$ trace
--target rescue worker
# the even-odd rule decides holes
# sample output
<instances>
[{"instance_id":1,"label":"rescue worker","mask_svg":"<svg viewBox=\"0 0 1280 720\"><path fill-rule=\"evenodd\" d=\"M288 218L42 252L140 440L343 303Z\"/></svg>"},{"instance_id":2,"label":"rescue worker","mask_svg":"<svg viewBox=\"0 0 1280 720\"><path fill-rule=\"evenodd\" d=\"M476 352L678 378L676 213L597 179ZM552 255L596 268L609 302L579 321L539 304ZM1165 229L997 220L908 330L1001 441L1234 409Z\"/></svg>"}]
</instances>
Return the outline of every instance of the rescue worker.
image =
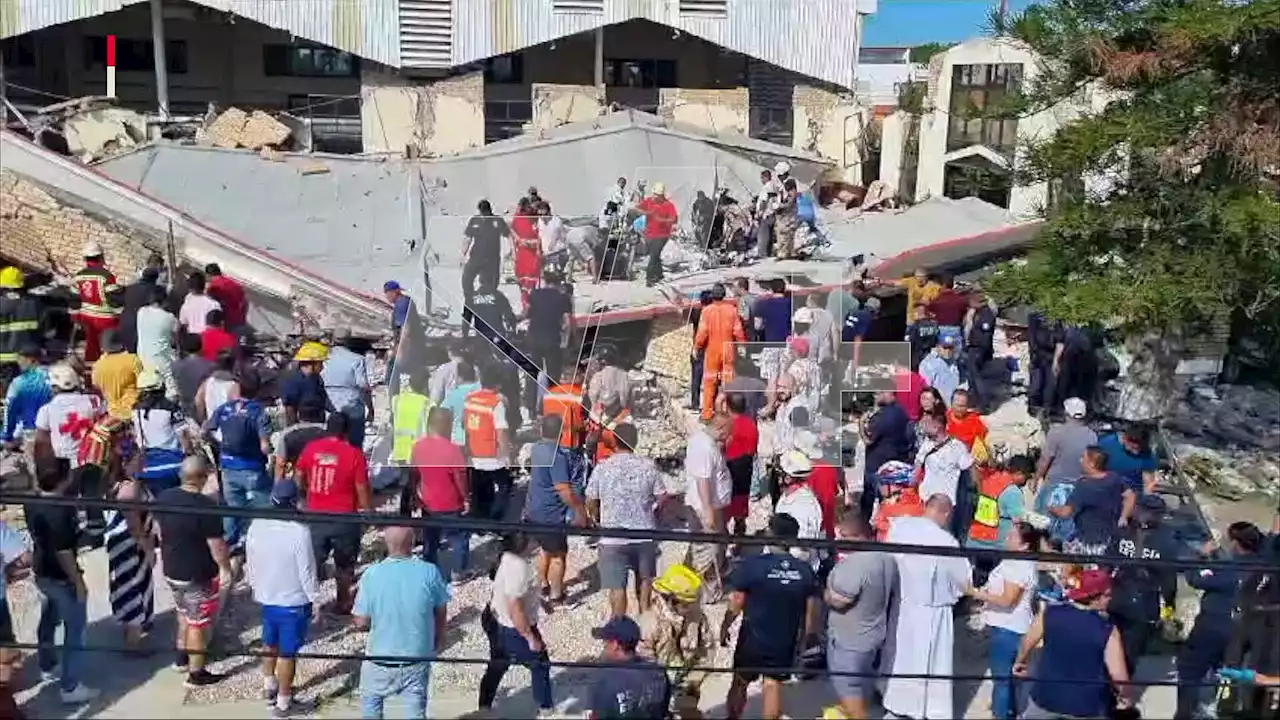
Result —
<instances>
[{"instance_id":1,"label":"rescue worker","mask_svg":"<svg viewBox=\"0 0 1280 720\"><path fill-rule=\"evenodd\" d=\"M427 432L427 421L430 411L435 404L427 395L417 392L407 383L402 383L400 392L391 398L391 412L393 424L393 437L392 462L402 466L410 461L413 444Z\"/></svg>"},{"instance_id":2,"label":"rescue worker","mask_svg":"<svg viewBox=\"0 0 1280 720\"><path fill-rule=\"evenodd\" d=\"M1090 330L1081 326L1067 326L1062 328L1057 338L1052 366L1055 398L1077 397L1090 401L1094 399L1097 371L1097 360L1094 348L1094 339Z\"/></svg>"},{"instance_id":3,"label":"rescue worker","mask_svg":"<svg viewBox=\"0 0 1280 720\"><path fill-rule=\"evenodd\" d=\"M1023 518L1025 510L1023 488L1031 475L1032 467L1030 459L1025 455L1017 455L1010 459L1004 469L992 468L983 468L977 471L978 476L976 505L966 543L970 547L1001 549L1009 536L1015 529L1015 523ZM996 559L989 556L978 556L973 559L975 587L985 585L987 576L995 566Z\"/></svg>"},{"instance_id":4,"label":"rescue worker","mask_svg":"<svg viewBox=\"0 0 1280 720\"><path fill-rule=\"evenodd\" d=\"M73 278L78 294L79 306L74 312L74 316L84 334L85 339L84 360L88 363L95 362L101 354L101 337L105 331L117 328L119 324L119 307L122 288L118 286L116 276L106 268L103 249L97 242L90 242L82 249L85 265Z\"/></svg>"},{"instance_id":5,"label":"rescue worker","mask_svg":"<svg viewBox=\"0 0 1280 720\"><path fill-rule=\"evenodd\" d=\"M564 419L559 443L561 447L574 452L581 451L585 439L587 414L583 405L584 389L580 381L581 373L576 367L567 382L558 382L550 386L543 399L542 408L543 416L559 415Z\"/></svg>"},{"instance_id":6,"label":"rescue worker","mask_svg":"<svg viewBox=\"0 0 1280 720\"><path fill-rule=\"evenodd\" d=\"M630 410L622 406L621 402L614 400L608 405L604 406L588 420L586 446L593 465L597 465L615 454L619 441L615 433L616 427L633 422Z\"/></svg>"},{"instance_id":7,"label":"rescue worker","mask_svg":"<svg viewBox=\"0 0 1280 720\"><path fill-rule=\"evenodd\" d=\"M481 388L469 394L464 401L463 423L470 466L471 507L476 518L488 520L500 520L504 518L513 483L510 467L512 452L511 429L508 424L504 404L510 402L499 393L503 375L506 371L501 365L491 364L483 367L481 373Z\"/></svg>"},{"instance_id":8,"label":"rescue worker","mask_svg":"<svg viewBox=\"0 0 1280 720\"><path fill-rule=\"evenodd\" d=\"M1107 612L1120 633L1128 671L1131 677L1152 636L1158 632L1161 618L1172 617L1177 588L1177 570L1138 564L1127 564L1116 568L1111 601ZM1136 523L1125 526L1116 537L1110 553L1132 559L1177 559L1179 546L1172 532L1161 524L1167 507L1163 499L1155 495L1147 495L1139 500Z\"/></svg>"},{"instance_id":9,"label":"rescue worker","mask_svg":"<svg viewBox=\"0 0 1280 720\"><path fill-rule=\"evenodd\" d=\"M691 668L708 665L713 649L713 639L708 620L699 602L702 578L688 566L677 564L670 567L653 582L654 602L639 618L642 636L639 648L641 654L666 667L671 684L671 712L681 720L700 720L703 716L698 707L702 685L708 675L705 671Z\"/></svg>"},{"instance_id":10,"label":"rescue worker","mask_svg":"<svg viewBox=\"0 0 1280 720\"><path fill-rule=\"evenodd\" d=\"M5 385L20 374L19 353L24 346L33 345L39 346L42 340L41 325L42 308L39 302L25 291L25 277L21 270L11 266L0 269L0 393Z\"/></svg>"},{"instance_id":11,"label":"rescue worker","mask_svg":"<svg viewBox=\"0 0 1280 720\"><path fill-rule=\"evenodd\" d=\"M713 303L702 310L694 345L694 358L700 352L704 352L701 394L702 418L709 421L713 415L718 386L732 379L735 354L732 343L745 343L746 337L736 303L726 301L727 291L723 284L717 283L711 288Z\"/></svg>"},{"instance_id":12,"label":"rescue worker","mask_svg":"<svg viewBox=\"0 0 1280 720\"><path fill-rule=\"evenodd\" d=\"M1028 338L1030 362L1027 397L1028 409L1033 415L1041 415L1054 406L1056 401L1056 381L1054 375L1055 358L1061 335L1061 328L1060 324L1047 318L1040 312L1034 312L1029 315L1028 326Z\"/></svg>"},{"instance_id":13,"label":"rescue worker","mask_svg":"<svg viewBox=\"0 0 1280 720\"><path fill-rule=\"evenodd\" d=\"M1273 570L1261 569L1248 572L1241 581L1233 613L1234 621L1233 633L1224 660L1225 665L1232 668L1249 668L1259 675L1280 676L1280 573ZM1280 715L1280 687L1221 687L1217 701L1217 718L1274 718ZM1280 513L1278 511L1270 541L1271 549L1260 554L1274 566L1280 557Z\"/></svg>"},{"instance_id":14,"label":"rescue worker","mask_svg":"<svg viewBox=\"0 0 1280 720\"><path fill-rule=\"evenodd\" d=\"M299 408L307 404L322 406L331 412L335 410L329 401L321 375L322 368L329 356L329 348L321 342L315 341L303 342L294 357L295 369L284 374L279 383L281 400L286 410L286 425L296 424L299 420ZM208 412L212 413L215 408L209 407Z\"/></svg>"},{"instance_id":15,"label":"rescue worker","mask_svg":"<svg viewBox=\"0 0 1280 720\"><path fill-rule=\"evenodd\" d=\"M994 335L997 317L994 311L981 293L974 292L968 299L970 310L965 319L965 350L962 359L973 407L981 414L988 414L989 410L988 406L993 400L991 385L985 375L985 370L994 355Z\"/></svg>"}]
</instances>

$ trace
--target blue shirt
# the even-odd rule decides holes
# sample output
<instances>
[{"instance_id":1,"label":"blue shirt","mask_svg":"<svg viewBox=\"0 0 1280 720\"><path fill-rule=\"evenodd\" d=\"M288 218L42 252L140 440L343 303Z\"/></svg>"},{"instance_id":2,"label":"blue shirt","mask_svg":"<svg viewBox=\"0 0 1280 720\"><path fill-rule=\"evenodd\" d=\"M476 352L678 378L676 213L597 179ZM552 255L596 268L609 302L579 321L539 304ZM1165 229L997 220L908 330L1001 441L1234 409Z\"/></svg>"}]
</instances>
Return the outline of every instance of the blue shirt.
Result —
<instances>
[{"instance_id":1,"label":"blue shirt","mask_svg":"<svg viewBox=\"0 0 1280 720\"><path fill-rule=\"evenodd\" d=\"M531 471L526 505L530 519L535 523L564 524L569 509L555 489L555 485L562 484L572 485L572 470L568 452L561 449L555 441L542 440L535 444L531 450Z\"/></svg>"},{"instance_id":2,"label":"blue shirt","mask_svg":"<svg viewBox=\"0 0 1280 720\"><path fill-rule=\"evenodd\" d=\"M1100 613L1065 604L1048 606L1043 613L1044 642L1031 691L1035 703L1051 713L1079 717L1107 717L1111 694L1104 658L1105 648L1113 628L1112 623ZM1040 678L1051 678L1060 682L1048 681Z\"/></svg>"},{"instance_id":3,"label":"blue shirt","mask_svg":"<svg viewBox=\"0 0 1280 720\"><path fill-rule=\"evenodd\" d=\"M1143 472L1156 471L1159 463L1153 451L1143 455L1136 455L1129 452L1122 442L1119 434L1112 434L1102 438L1097 445L1107 456L1107 469L1121 478L1127 487L1140 497L1144 494Z\"/></svg>"},{"instance_id":4,"label":"blue shirt","mask_svg":"<svg viewBox=\"0 0 1280 720\"><path fill-rule=\"evenodd\" d=\"M481 385L478 381L460 385L449 391L445 395L441 406L451 411L453 420L453 425L451 439L454 444L461 445L465 444L465 431L463 425L463 412L466 398L470 393L481 389Z\"/></svg>"},{"instance_id":5,"label":"blue shirt","mask_svg":"<svg viewBox=\"0 0 1280 720\"><path fill-rule=\"evenodd\" d=\"M324 408L330 410L339 410L330 403L321 374L306 374L296 368L284 372L279 381L280 397L286 407L300 408L305 406Z\"/></svg>"},{"instance_id":6,"label":"blue shirt","mask_svg":"<svg viewBox=\"0 0 1280 720\"><path fill-rule=\"evenodd\" d=\"M815 589L815 575L810 565L788 554L771 551L745 558L733 572L728 582L732 590L746 593L739 643L748 642L750 648L764 660L779 660L789 665L792 661L800 627L805 615L807 601Z\"/></svg>"},{"instance_id":7,"label":"blue shirt","mask_svg":"<svg viewBox=\"0 0 1280 720\"><path fill-rule=\"evenodd\" d=\"M953 395L960 383L960 378L958 365L943 358L935 353L931 353L920 362L919 373L930 387L937 389L946 402L950 402Z\"/></svg>"},{"instance_id":8,"label":"blue shirt","mask_svg":"<svg viewBox=\"0 0 1280 720\"><path fill-rule=\"evenodd\" d=\"M638 658L633 658L616 667L600 670L593 674L590 692L590 710L601 720L641 719L662 718L667 716L669 689L668 679L664 670L654 663Z\"/></svg>"},{"instance_id":9,"label":"blue shirt","mask_svg":"<svg viewBox=\"0 0 1280 720\"><path fill-rule=\"evenodd\" d=\"M367 654L375 656L421 657L435 655L435 610L448 604L451 592L436 566L415 557L389 557L366 569L360 579L354 610L354 615L370 618Z\"/></svg>"},{"instance_id":10,"label":"blue shirt","mask_svg":"<svg viewBox=\"0 0 1280 720\"><path fill-rule=\"evenodd\" d=\"M18 431L34 430L36 414L54 396L48 378L48 369L42 366L32 366L23 372L10 383L6 395L5 418L3 440L12 441Z\"/></svg>"},{"instance_id":11,"label":"blue shirt","mask_svg":"<svg viewBox=\"0 0 1280 720\"><path fill-rule=\"evenodd\" d=\"M761 341L772 343L784 343L791 334L792 326L792 314L791 299L786 296L771 295L761 297L756 301L754 309L755 316L762 320Z\"/></svg>"},{"instance_id":12,"label":"blue shirt","mask_svg":"<svg viewBox=\"0 0 1280 720\"><path fill-rule=\"evenodd\" d=\"M412 301L407 295L401 294L396 300L393 307L392 318L392 327L397 336L407 319Z\"/></svg>"},{"instance_id":13,"label":"blue shirt","mask_svg":"<svg viewBox=\"0 0 1280 720\"><path fill-rule=\"evenodd\" d=\"M335 410L341 411L351 407L364 407L363 391L369 388L368 376L365 358L345 347L339 346L333 349L324 365L320 376L329 400Z\"/></svg>"},{"instance_id":14,"label":"blue shirt","mask_svg":"<svg viewBox=\"0 0 1280 720\"><path fill-rule=\"evenodd\" d=\"M874 311L867 309L859 309L845 315L842 331L842 342L852 342L856 339L865 339L871 330L875 315Z\"/></svg>"},{"instance_id":15,"label":"blue shirt","mask_svg":"<svg viewBox=\"0 0 1280 720\"><path fill-rule=\"evenodd\" d=\"M893 402L878 409L868 424L867 431L868 440L866 449L865 478L873 478L882 464L895 460L907 460L910 456L911 447L914 440L911 430L910 422L906 412L899 403Z\"/></svg>"},{"instance_id":16,"label":"blue shirt","mask_svg":"<svg viewBox=\"0 0 1280 720\"><path fill-rule=\"evenodd\" d=\"M268 459L262 449L262 440L269 439L271 431L268 415L264 406L254 400L236 399L220 405L210 416L204 426L206 430L220 430L219 456L223 468L235 470L265 470Z\"/></svg>"},{"instance_id":17,"label":"blue shirt","mask_svg":"<svg viewBox=\"0 0 1280 720\"><path fill-rule=\"evenodd\" d=\"M1083 478L1077 482L1067 503L1072 508L1075 527L1075 538L1082 542L1095 545L1109 544L1118 531L1118 521L1122 513L1125 484L1118 476L1110 473L1103 477L1095 479Z\"/></svg>"}]
</instances>

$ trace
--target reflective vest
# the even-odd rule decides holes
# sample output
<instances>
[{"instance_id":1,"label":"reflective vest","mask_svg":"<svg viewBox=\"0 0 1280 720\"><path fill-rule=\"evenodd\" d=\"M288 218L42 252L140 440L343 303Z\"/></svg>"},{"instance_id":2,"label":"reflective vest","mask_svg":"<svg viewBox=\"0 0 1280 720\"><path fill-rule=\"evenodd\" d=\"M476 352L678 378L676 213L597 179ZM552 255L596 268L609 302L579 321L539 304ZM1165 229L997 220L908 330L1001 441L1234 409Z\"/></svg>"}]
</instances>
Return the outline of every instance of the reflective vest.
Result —
<instances>
[{"instance_id":1,"label":"reflective vest","mask_svg":"<svg viewBox=\"0 0 1280 720\"><path fill-rule=\"evenodd\" d=\"M612 456L616 451L618 441L614 431L618 425L631 423L631 415L629 411L624 409L617 418L603 425L599 441L596 447L596 463L600 462Z\"/></svg>"},{"instance_id":2,"label":"reflective vest","mask_svg":"<svg viewBox=\"0 0 1280 720\"><path fill-rule=\"evenodd\" d=\"M393 462L404 463L409 461L414 443L426 433L428 414L433 404L428 396L410 391L398 393L392 400L393 428L393 445L392 458Z\"/></svg>"},{"instance_id":3,"label":"reflective vest","mask_svg":"<svg viewBox=\"0 0 1280 720\"><path fill-rule=\"evenodd\" d=\"M585 428L584 415L582 404L583 388L578 384L556 384L550 388L544 397L542 411L543 417L557 415L562 417L564 421L559 441L561 447L576 449L581 446Z\"/></svg>"},{"instance_id":4,"label":"reflective vest","mask_svg":"<svg viewBox=\"0 0 1280 720\"><path fill-rule=\"evenodd\" d=\"M892 522L899 517L919 517L923 515L924 505L915 487L908 487L901 490L897 496L886 499L880 503L873 524L877 534L876 539L881 542L885 541Z\"/></svg>"},{"instance_id":5,"label":"reflective vest","mask_svg":"<svg viewBox=\"0 0 1280 720\"><path fill-rule=\"evenodd\" d=\"M74 315L83 318L115 319L121 311L112 305L111 297L120 290L114 275L101 265L88 265L72 278L78 290L79 306Z\"/></svg>"},{"instance_id":6,"label":"reflective vest","mask_svg":"<svg viewBox=\"0 0 1280 720\"><path fill-rule=\"evenodd\" d=\"M17 363L18 354L24 344L31 342L39 344L39 323L41 308L37 300L31 297L13 293L0 297L0 363Z\"/></svg>"},{"instance_id":7,"label":"reflective vest","mask_svg":"<svg viewBox=\"0 0 1280 720\"><path fill-rule=\"evenodd\" d=\"M1013 476L1004 472L986 473L978 482L978 497L973 521L969 533L969 539L990 543L999 542L999 524L1000 520L999 495L1013 483Z\"/></svg>"},{"instance_id":8,"label":"reflective vest","mask_svg":"<svg viewBox=\"0 0 1280 720\"><path fill-rule=\"evenodd\" d=\"M468 448L473 458L498 458L498 433L495 420L497 406L502 402L502 398L497 391L483 388L469 393L464 401L463 424Z\"/></svg>"}]
</instances>

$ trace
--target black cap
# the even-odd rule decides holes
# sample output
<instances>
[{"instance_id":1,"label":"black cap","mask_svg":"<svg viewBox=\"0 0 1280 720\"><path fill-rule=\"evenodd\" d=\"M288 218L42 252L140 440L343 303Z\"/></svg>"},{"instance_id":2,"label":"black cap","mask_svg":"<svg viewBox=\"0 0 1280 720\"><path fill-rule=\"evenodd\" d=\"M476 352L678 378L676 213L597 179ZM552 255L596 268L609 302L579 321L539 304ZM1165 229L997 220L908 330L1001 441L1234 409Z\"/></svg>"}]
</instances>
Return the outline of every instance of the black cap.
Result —
<instances>
[{"instance_id":1,"label":"black cap","mask_svg":"<svg viewBox=\"0 0 1280 720\"><path fill-rule=\"evenodd\" d=\"M18 351L18 356L23 357L38 359L43 355L43 349L36 343L28 341L22 344Z\"/></svg>"}]
</instances>

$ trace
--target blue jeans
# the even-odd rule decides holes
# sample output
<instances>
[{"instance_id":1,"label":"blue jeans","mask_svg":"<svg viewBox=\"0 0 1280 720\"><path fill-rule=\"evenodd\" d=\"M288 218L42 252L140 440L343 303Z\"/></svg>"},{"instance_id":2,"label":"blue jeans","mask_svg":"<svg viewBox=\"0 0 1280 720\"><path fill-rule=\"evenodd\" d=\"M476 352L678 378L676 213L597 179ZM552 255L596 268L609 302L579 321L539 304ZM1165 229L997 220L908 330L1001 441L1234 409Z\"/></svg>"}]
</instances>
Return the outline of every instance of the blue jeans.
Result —
<instances>
[{"instance_id":1,"label":"blue jeans","mask_svg":"<svg viewBox=\"0 0 1280 720\"><path fill-rule=\"evenodd\" d=\"M64 631L63 643L59 649L41 647L38 651L38 665L43 672L50 672L59 667L60 690L70 692L79 685L79 662L87 620L87 605L78 599L74 585L69 581L36 577L36 585L44 595L37 630L37 642L42 645L54 644L57 627L62 624Z\"/></svg>"},{"instance_id":2,"label":"blue jeans","mask_svg":"<svg viewBox=\"0 0 1280 720\"><path fill-rule=\"evenodd\" d=\"M407 704L406 718L425 718L430 684L430 664L425 662L395 667L364 661L361 667L359 692L361 697L362 718L369 720L381 720L384 716L384 706L387 698L403 696Z\"/></svg>"},{"instance_id":3,"label":"blue jeans","mask_svg":"<svg viewBox=\"0 0 1280 720\"><path fill-rule=\"evenodd\" d=\"M989 667L993 682L991 702L992 713L996 720L1014 720L1018 713L1018 688L1017 681L1011 678L1013 666L1022 640L1023 635L1001 627L991 627L989 647Z\"/></svg>"},{"instance_id":4,"label":"blue jeans","mask_svg":"<svg viewBox=\"0 0 1280 720\"><path fill-rule=\"evenodd\" d=\"M544 651L540 653L533 652L526 639L513 628L497 624L490 638L491 658L481 679L479 705L484 708L491 707L498 687L510 665L514 663L528 667L531 674L531 692L540 709L550 709L554 707L548 654Z\"/></svg>"},{"instance_id":5,"label":"blue jeans","mask_svg":"<svg viewBox=\"0 0 1280 720\"><path fill-rule=\"evenodd\" d=\"M263 470L228 469L224 467L221 472L224 499L228 507L237 508L255 507L260 508L270 507L271 477ZM249 522L247 518L226 517L223 522L225 540L229 546L234 547L242 541Z\"/></svg>"},{"instance_id":6,"label":"blue jeans","mask_svg":"<svg viewBox=\"0 0 1280 720\"><path fill-rule=\"evenodd\" d=\"M423 542L423 560L437 565L442 575L449 578L469 569L469 545L471 534L469 530L460 530L433 528L425 528ZM449 542L452 555L452 568L446 567L438 558L442 535ZM456 512L433 512L428 515L434 518L464 519L460 510Z\"/></svg>"}]
</instances>

